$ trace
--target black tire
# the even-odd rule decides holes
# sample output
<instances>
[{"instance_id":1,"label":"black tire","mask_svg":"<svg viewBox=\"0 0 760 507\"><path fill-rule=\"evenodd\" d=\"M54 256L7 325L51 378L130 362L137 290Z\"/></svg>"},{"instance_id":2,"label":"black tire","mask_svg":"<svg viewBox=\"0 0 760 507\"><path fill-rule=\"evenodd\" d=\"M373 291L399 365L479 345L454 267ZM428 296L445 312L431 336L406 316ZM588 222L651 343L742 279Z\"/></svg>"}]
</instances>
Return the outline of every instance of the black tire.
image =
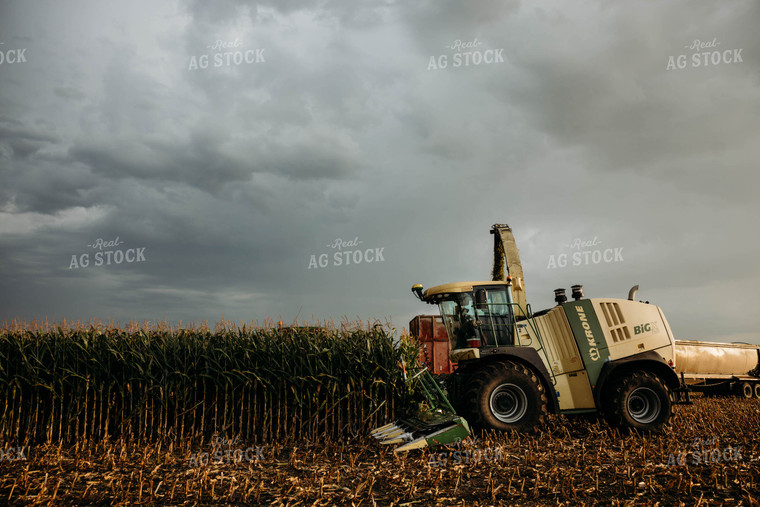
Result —
<instances>
[{"instance_id":1,"label":"black tire","mask_svg":"<svg viewBox=\"0 0 760 507\"><path fill-rule=\"evenodd\" d=\"M504 431L529 431L543 422L547 411L547 398L543 385L534 373L522 364L507 361L484 365L470 377L465 390L466 413L472 420L467 419L477 429L494 429Z\"/></svg>"},{"instance_id":2,"label":"black tire","mask_svg":"<svg viewBox=\"0 0 760 507\"><path fill-rule=\"evenodd\" d=\"M754 397L760 399L760 383L756 382L755 384L754 382Z\"/></svg>"},{"instance_id":3,"label":"black tire","mask_svg":"<svg viewBox=\"0 0 760 507\"><path fill-rule=\"evenodd\" d=\"M748 382L743 382L740 387L739 392L739 396L745 399L751 399L754 395L754 390L752 385Z\"/></svg>"},{"instance_id":4,"label":"black tire","mask_svg":"<svg viewBox=\"0 0 760 507\"><path fill-rule=\"evenodd\" d=\"M645 371L628 372L614 381L606 391L603 410L604 415L611 426L626 429L634 429L642 431L660 432L672 414L672 403L670 391L658 376Z\"/></svg>"}]
</instances>

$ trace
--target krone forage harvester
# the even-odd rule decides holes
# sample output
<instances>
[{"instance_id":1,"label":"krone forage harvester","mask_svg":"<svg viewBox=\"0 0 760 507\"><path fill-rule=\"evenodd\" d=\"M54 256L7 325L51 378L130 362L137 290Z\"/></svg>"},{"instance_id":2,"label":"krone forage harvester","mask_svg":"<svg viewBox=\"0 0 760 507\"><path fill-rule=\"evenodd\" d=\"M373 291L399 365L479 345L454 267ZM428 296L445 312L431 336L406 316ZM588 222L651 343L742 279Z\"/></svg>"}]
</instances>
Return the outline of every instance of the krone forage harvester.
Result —
<instances>
[{"instance_id":1,"label":"krone forage harvester","mask_svg":"<svg viewBox=\"0 0 760 507\"><path fill-rule=\"evenodd\" d=\"M505 280L460 282L436 286L425 290L418 284L411 289L421 301L438 305L449 339L451 360L458 365L448 382L448 399L426 370L416 376L430 399L431 411L416 419L398 421L373 431L373 436L385 444L402 444L397 451L452 442L467 436L471 424L474 428L527 431L541 423L547 413L573 414L600 413L615 427L658 432L671 416L673 403L689 403L688 391L675 373L675 341L665 316L658 306L634 301L638 285L629 290L628 299L584 298L580 284L572 287L572 301L568 301L563 288L555 291L556 307L534 312L526 302L523 275L518 251L510 226L498 223L491 228L496 256L495 279L498 264L505 263L509 275Z\"/></svg>"}]
</instances>

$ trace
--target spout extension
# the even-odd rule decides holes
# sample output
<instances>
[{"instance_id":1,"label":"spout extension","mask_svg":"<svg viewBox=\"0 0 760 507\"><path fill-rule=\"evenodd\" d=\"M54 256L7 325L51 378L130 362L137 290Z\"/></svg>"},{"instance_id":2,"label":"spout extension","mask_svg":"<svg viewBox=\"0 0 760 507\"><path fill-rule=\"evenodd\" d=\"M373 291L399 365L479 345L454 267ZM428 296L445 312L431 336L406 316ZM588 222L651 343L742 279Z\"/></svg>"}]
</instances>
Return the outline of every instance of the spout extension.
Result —
<instances>
[{"instance_id":1,"label":"spout extension","mask_svg":"<svg viewBox=\"0 0 760 507\"><path fill-rule=\"evenodd\" d=\"M637 293L639 289L639 285L634 285L629 291L628 296L628 300L633 301L634 301Z\"/></svg>"},{"instance_id":2,"label":"spout extension","mask_svg":"<svg viewBox=\"0 0 760 507\"><path fill-rule=\"evenodd\" d=\"M506 274L512 277L512 289L514 300L518 307L523 309L527 308L527 304L525 292L525 285L519 253L511 228L506 224L494 224L490 232L495 235L494 252L494 268L492 271L492 280L504 280ZM503 270L506 266L506 272Z\"/></svg>"}]
</instances>

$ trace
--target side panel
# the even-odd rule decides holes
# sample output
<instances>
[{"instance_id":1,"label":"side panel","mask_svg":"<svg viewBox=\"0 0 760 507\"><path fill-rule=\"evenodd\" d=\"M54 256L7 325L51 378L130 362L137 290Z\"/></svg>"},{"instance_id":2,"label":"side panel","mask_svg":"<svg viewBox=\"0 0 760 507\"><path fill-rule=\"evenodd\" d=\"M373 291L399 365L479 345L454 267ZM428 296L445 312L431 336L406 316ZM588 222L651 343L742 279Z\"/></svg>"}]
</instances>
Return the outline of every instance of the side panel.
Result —
<instances>
[{"instance_id":1,"label":"side panel","mask_svg":"<svg viewBox=\"0 0 760 507\"><path fill-rule=\"evenodd\" d=\"M583 370L584 366L581 360L579 351L567 318L561 308L555 307L546 314L527 321L517 323L519 344L525 346L530 346L540 350L542 345L545 353L548 365L555 375ZM536 327L542 340L541 345L535 337L531 323Z\"/></svg>"},{"instance_id":2,"label":"side panel","mask_svg":"<svg viewBox=\"0 0 760 507\"><path fill-rule=\"evenodd\" d=\"M571 329L564 311L561 307L555 307L545 314L538 317L517 323L518 345L527 346L537 349L554 376L560 411L571 410L594 409L594 402L591 388L587 374ZM536 337L536 329L540 335L541 341Z\"/></svg>"},{"instance_id":3,"label":"side panel","mask_svg":"<svg viewBox=\"0 0 760 507\"><path fill-rule=\"evenodd\" d=\"M678 379L668 364L674 357L674 341L668 324L658 306L628 300L595 298L563 304L576 337L587 368L596 400L600 401L601 392L608 377L620 367L632 368L646 368L655 372L673 388L678 387Z\"/></svg>"},{"instance_id":4,"label":"side panel","mask_svg":"<svg viewBox=\"0 0 760 507\"><path fill-rule=\"evenodd\" d=\"M611 361L639 354L646 351L657 350L666 362L674 359L673 338L668 324L659 308L655 305L619 299L595 299L590 300L603 330L609 349L609 356Z\"/></svg>"},{"instance_id":5,"label":"side panel","mask_svg":"<svg viewBox=\"0 0 760 507\"><path fill-rule=\"evenodd\" d=\"M586 299L562 305L576 341L582 358L585 365L592 390L596 384L605 362L609 359L610 355L606 338L598 319L592 300Z\"/></svg>"},{"instance_id":6,"label":"side panel","mask_svg":"<svg viewBox=\"0 0 760 507\"><path fill-rule=\"evenodd\" d=\"M577 410L588 409L593 411L596 407L586 371L582 370L577 372L564 374L556 376L556 383L555 388L558 394L559 407L561 411Z\"/></svg>"}]
</instances>

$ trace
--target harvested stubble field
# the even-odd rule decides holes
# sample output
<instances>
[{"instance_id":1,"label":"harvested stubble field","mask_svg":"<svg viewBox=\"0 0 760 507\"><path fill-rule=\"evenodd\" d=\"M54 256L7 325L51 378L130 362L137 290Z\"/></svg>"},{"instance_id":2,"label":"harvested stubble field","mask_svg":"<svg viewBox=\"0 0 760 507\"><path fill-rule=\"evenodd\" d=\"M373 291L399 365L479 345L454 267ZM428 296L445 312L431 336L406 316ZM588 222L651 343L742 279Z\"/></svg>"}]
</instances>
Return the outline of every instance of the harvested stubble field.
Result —
<instances>
[{"instance_id":1,"label":"harvested stubble field","mask_svg":"<svg viewBox=\"0 0 760 507\"><path fill-rule=\"evenodd\" d=\"M663 435L621 435L597 419L552 417L541 430L531 435L485 434L447 448L415 451L397 456L366 438L324 442L299 441L258 445L234 439L215 438L208 442L162 440L149 444L81 441L69 448L49 444L29 447L25 459L0 462L0 499L11 504L125 504L186 505L204 504L343 505L595 505L758 505L760 486L760 402L723 398L697 398L693 406L678 406L670 427Z\"/></svg>"},{"instance_id":2,"label":"harvested stubble field","mask_svg":"<svg viewBox=\"0 0 760 507\"><path fill-rule=\"evenodd\" d=\"M390 333L373 325L334 330L313 328L209 329L132 328L18 326L0 330L0 502L15 505L196 505L200 504L325 505L604 505L757 505L760 497L760 400L697 398L693 406L678 406L668 430L660 435L623 435L594 418L552 416L533 434L482 434L449 448L416 450L399 456L369 438L369 429L393 419L418 400L402 380L400 359L412 363L418 352L412 340L395 347Z\"/></svg>"}]
</instances>

